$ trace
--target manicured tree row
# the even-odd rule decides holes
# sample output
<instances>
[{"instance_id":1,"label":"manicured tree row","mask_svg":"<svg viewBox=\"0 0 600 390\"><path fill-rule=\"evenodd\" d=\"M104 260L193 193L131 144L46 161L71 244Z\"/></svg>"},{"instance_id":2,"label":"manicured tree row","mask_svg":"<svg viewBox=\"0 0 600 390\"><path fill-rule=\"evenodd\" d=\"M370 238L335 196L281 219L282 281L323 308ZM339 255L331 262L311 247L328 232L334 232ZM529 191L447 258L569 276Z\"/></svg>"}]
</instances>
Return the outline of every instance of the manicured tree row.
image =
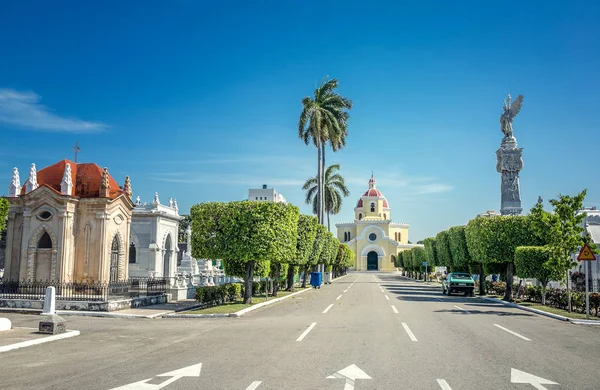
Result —
<instances>
[{"instance_id":1,"label":"manicured tree row","mask_svg":"<svg viewBox=\"0 0 600 390\"><path fill-rule=\"evenodd\" d=\"M424 247L426 260L431 267L439 266L440 264L438 257L436 246L436 239L432 237L424 239Z\"/></svg>"},{"instance_id":2,"label":"manicured tree row","mask_svg":"<svg viewBox=\"0 0 600 390\"><path fill-rule=\"evenodd\" d=\"M191 207L192 231L192 255L198 258L222 258L226 274L244 278L244 304L250 304L252 300L252 283L255 275L266 276L271 270L270 263L286 263L294 260L296 252L299 209L293 205L270 202L259 202L243 201L226 203L214 202L198 204ZM279 277L280 265L275 265L275 274Z\"/></svg>"},{"instance_id":3,"label":"manicured tree row","mask_svg":"<svg viewBox=\"0 0 600 390\"><path fill-rule=\"evenodd\" d=\"M550 280L559 280L562 276L561 270L552 269L548 264L550 256L550 249L545 246L520 246L516 248L514 261L517 276L524 278L534 278L538 280L542 286L541 301L542 305L546 305L546 288Z\"/></svg>"},{"instance_id":4,"label":"manicured tree row","mask_svg":"<svg viewBox=\"0 0 600 390\"><path fill-rule=\"evenodd\" d=\"M290 291L294 291L294 278L299 269L309 263L311 255L313 254L313 248L317 233L318 221L316 217L301 214L299 217L297 228L297 237L296 252L293 261L291 261L288 269L287 280L287 289Z\"/></svg>"},{"instance_id":5,"label":"manicured tree row","mask_svg":"<svg viewBox=\"0 0 600 390\"><path fill-rule=\"evenodd\" d=\"M304 265L303 269L304 275L303 274L302 288L306 287L307 277L310 270L318 264L321 257L321 253L325 244L326 239L327 235L327 229L324 225L318 224L317 227L315 240L313 241L313 245L311 253L308 260Z\"/></svg>"}]
</instances>

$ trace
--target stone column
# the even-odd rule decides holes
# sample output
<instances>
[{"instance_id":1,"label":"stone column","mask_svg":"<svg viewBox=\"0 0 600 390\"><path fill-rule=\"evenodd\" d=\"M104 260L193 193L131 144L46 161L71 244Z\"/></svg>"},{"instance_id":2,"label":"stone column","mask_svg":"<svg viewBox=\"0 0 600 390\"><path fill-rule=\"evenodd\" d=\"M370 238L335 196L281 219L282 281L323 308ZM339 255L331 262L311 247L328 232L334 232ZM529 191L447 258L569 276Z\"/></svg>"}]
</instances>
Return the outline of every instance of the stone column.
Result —
<instances>
[{"instance_id":1,"label":"stone column","mask_svg":"<svg viewBox=\"0 0 600 390\"><path fill-rule=\"evenodd\" d=\"M501 175L501 215L521 215L522 211L520 190L519 173L523 167L522 152L523 148L518 148L517 143L515 138L511 136L503 138L500 148L496 151L497 157L497 170Z\"/></svg>"}]
</instances>

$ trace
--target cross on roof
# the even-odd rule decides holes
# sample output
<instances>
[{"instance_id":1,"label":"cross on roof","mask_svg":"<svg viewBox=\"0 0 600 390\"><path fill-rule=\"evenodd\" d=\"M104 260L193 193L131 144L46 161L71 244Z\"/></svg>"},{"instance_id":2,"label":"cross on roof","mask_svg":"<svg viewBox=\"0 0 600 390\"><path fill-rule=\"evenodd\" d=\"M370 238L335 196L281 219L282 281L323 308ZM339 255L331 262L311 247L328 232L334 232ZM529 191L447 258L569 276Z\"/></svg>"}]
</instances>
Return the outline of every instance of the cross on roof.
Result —
<instances>
[{"instance_id":1,"label":"cross on roof","mask_svg":"<svg viewBox=\"0 0 600 390\"><path fill-rule=\"evenodd\" d=\"M71 149L74 151L74 162L77 163L78 154L80 151L81 150L78 145L78 141L76 141L76 145Z\"/></svg>"}]
</instances>

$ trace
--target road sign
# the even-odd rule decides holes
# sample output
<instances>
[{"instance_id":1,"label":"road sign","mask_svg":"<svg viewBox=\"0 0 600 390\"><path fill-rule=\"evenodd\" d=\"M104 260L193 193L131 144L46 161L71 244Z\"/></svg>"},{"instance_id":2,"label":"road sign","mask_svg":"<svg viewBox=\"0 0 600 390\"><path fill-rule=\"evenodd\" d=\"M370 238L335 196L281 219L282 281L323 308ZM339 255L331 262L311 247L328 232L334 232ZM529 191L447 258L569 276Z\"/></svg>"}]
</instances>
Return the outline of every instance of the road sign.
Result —
<instances>
[{"instance_id":1,"label":"road sign","mask_svg":"<svg viewBox=\"0 0 600 390\"><path fill-rule=\"evenodd\" d=\"M353 364L339 371L334 374L327 377L329 379L345 379L345 385L344 390L354 390L355 380L358 379L373 379L357 366Z\"/></svg>"},{"instance_id":2,"label":"road sign","mask_svg":"<svg viewBox=\"0 0 600 390\"><path fill-rule=\"evenodd\" d=\"M422 266L427 266L427 262L425 260L423 263L422 261Z\"/></svg>"},{"instance_id":3,"label":"road sign","mask_svg":"<svg viewBox=\"0 0 600 390\"><path fill-rule=\"evenodd\" d=\"M511 369L511 383L520 383L531 384L535 388L539 390L546 390L548 389L542 385L546 384L553 385L558 385L558 383L528 373L512 368Z\"/></svg>"},{"instance_id":4,"label":"road sign","mask_svg":"<svg viewBox=\"0 0 600 390\"><path fill-rule=\"evenodd\" d=\"M578 261L595 261L596 259L595 255L587 244L585 244L583 248L581 250L577 258Z\"/></svg>"}]
</instances>

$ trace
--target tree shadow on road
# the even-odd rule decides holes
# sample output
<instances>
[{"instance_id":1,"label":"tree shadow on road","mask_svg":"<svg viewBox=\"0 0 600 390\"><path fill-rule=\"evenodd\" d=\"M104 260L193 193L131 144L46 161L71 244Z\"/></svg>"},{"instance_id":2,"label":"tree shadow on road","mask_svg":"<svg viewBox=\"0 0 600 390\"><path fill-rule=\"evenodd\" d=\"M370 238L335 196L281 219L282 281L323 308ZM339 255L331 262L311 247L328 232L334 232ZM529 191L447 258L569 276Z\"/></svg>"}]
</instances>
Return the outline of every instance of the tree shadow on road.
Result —
<instances>
[{"instance_id":1,"label":"tree shadow on road","mask_svg":"<svg viewBox=\"0 0 600 390\"><path fill-rule=\"evenodd\" d=\"M466 315L481 314L486 315L507 316L532 317L535 315L531 314L518 312L498 311L489 310L485 311L477 310L471 310L465 311L457 309L443 309L441 310L437 310L433 312L438 313L450 313L455 314Z\"/></svg>"}]
</instances>

